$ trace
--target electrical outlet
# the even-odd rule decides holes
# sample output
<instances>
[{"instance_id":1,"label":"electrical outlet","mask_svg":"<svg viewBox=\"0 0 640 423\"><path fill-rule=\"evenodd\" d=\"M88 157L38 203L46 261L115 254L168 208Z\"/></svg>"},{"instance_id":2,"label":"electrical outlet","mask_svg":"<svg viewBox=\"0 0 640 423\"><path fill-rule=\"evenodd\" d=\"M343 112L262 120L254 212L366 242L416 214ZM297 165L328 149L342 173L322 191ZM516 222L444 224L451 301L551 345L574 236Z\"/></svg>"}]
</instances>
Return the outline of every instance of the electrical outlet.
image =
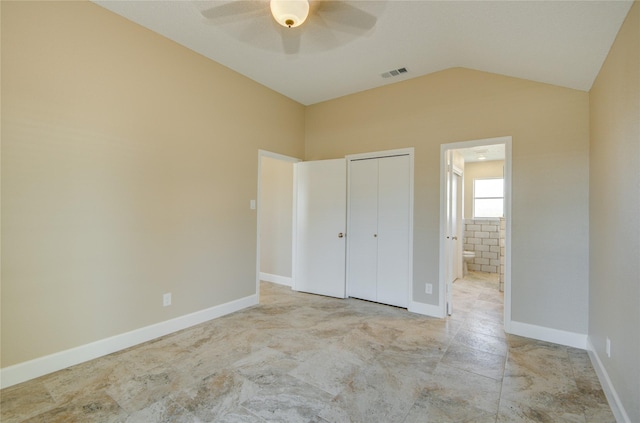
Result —
<instances>
[{"instance_id":1,"label":"electrical outlet","mask_svg":"<svg viewBox=\"0 0 640 423\"><path fill-rule=\"evenodd\" d=\"M433 292L433 285L429 283L426 283L425 286L425 293L428 294L432 294Z\"/></svg>"},{"instance_id":2,"label":"electrical outlet","mask_svg":"<svg viewBox=\"0 0 640 423\"><path fill-rule=\"evenodd\" d=\"M172 302L172 300L171 293L167 293L163 295L163 306L170 306Z\"/></svg>"},{"instance_id":3,"label":"electrical outlet","mask_svg":"<svg viewBox=\"0 0 640 423\"><path fill-rule=\"evenodd\" d=\"M607 336L606 341L606 353L608 358L612 357L611 356L611 341Z\"/></svg>"}]
</instances>

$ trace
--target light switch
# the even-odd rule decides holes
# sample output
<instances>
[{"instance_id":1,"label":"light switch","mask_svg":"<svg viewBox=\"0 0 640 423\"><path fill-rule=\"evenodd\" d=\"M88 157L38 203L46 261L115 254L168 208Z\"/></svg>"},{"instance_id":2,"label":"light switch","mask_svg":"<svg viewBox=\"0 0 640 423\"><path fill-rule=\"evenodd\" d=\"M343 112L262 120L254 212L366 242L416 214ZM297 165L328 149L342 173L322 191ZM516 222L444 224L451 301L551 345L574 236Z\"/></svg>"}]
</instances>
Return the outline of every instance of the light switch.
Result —
<instances>
[{"instance_id":1,"label":"light switch","mask_svg":"<svg viewBox=\"0 0 640 423\"><path fill-rule=\"evenodd\" d=\"M252 200L254 199L250 200L250 209L255 210L256 208L256 200Z\"/></svg>"}]
</instances>

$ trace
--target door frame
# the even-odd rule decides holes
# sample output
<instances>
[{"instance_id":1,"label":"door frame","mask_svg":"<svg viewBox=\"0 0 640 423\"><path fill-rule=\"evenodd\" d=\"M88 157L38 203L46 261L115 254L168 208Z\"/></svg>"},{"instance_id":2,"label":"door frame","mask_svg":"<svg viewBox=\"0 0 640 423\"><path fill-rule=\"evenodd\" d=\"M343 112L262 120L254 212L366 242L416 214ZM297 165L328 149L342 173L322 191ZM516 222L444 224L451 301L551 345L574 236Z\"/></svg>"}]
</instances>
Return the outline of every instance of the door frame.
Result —
<instances>
[{"instance_id":1,"label":"door frame","mask_svg":"<svg viewBox=\"0 0 640 423\"><path fill-rule=\"evenodd\" d=\"M439 315L444 318L446 314L446 302L445 293L447 257L447 250L445 241L447 230L446 226L447 220L447 210L446 206L447 198L446 174L447 170L447 162L446 157L449 150L461 149L487 145L505 144L505 196L504 200L505 234L505 259L504 292L504 326L505 332L510 333L512 312L511 307L511 246L512 198L512 136L499 137L441 144L440 153L440 216L439 263Z\"/></svg>"},{"instance_id":2,"label":"door frame","mask_svg":"<svg viewBox=\"0 0 640 423\"><path fill-rule=\"evenodd\" d=\"M409 238L408 259L409 263L407 287L407 308L411 307L413 300L413 243L414 221L414 161L415 149L412 147L397 149L355 154L345 156L347 163L347 211L346 220L347 224L346 233L346 260L345 290L348 298L349 288L349 279L346 277L349 273L350 260L349 255L349 225L351 209L348 199L350 198L349 184L351 167L351 161L356 160L382 158L391 156L408 155L410 164L409 175Z\"/></svg>"},{"instance_id":3,"label":"door frame","mask_svg":"<svg viewBox=\"0 0 640 423\"><path fill-rule=\"evenodd\" d=\"M265 157L292 163L294 164L303 160L296 158L272 152L266 150L258 149L258 156L257 192L256 205L256 277L256 294L260 299L260 290L261 244L261 201L260 201L262 193L262 159ZM292 266L291 273L293 278L295 265L293 257L296 225L295 217L295 187L294 185L293 200L293 206L291 211L292 215L292 243L291 247L292 261Z\"/></svg>"}]
</instances>

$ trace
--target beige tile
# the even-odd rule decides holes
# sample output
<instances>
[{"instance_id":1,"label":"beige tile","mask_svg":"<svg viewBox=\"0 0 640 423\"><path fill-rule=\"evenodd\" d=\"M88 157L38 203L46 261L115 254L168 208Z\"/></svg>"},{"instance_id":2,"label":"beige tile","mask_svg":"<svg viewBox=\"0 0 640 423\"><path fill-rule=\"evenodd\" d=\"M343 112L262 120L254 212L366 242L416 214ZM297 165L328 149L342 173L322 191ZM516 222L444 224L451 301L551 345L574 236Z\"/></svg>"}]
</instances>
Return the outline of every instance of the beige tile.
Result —
<instances>
[{"instance_id":1,"label":"beige tile","mask_svg":"<svg viewBox=\"0 0 640 423\"><path fill-rule=\"evenodd\" d=\"M112 397L122 408L131 413L141 410L165 398L170 394L181 390L194 383L194 379L190 374L178 371L170 367L159 367L145 374L132 377L112 384L106 389L106 393Z\"/></svg>"},{"instance_id":2,"label":"beige tile","mask_svg":"<svg viewBox=\"0 0 640 423\"><path fill-rule=\"evenodd\" d=\"M117 356L113 354L102 358L77 365L45 376L41 379L55 400L57 404L72 402L76 397L80 397L94 393L96 394L102 392L113 383L125 379L130 378L134 370L133 363L120 361Z\"/></svg>"},{"instance_id":3,"label":"beige tile","mask_svg":"<svg viewBox=\"0 0 640 423\"><path fill-rule=\"evenodd\" d=\"M424 390L414 404L406 418L405 423L420 422L438 422L445 423L449 422L480 421L495 421L497 412L500 392L500 382L496 380L444 365L439 365L433 374Z\"/></svg>"},{"instance_id":4,"label":"beige tile","mask_svg":"<svg viewBox=\"0 0 640 423\"><path fill-rule=\"evenodd\" d=\"M31 423L69 423L73 422L92 423L109 423L122 422L127 418L127 413L110 397L103 393L84 397L70 403L67 403L24 421Z\"/></svg>"},{"instance_id":5,"label":"beige tile","mask_svg":"<svg viewBox=\"0 0 640 423\"><path fill-rule=\"evenodd\" d=\"M454 314L444 319L427 318L399 308L353 299L341 300L291 291L288 287L262 283L260 305L192 327L145 344L1 391L3 422L39 421L98 422L256 422L276 421L331 422L472 422L477 423L531 421L608 422L614 420L589 359L585 351L505 334L502 328L502 295L497 290L497 275L474 272L454 283Z\"/></svg>"},{"instance_id":6,"label":"beige tile","mask_svg":"<svg viewBox=\"0 0 640 423\"><path fill-rule=\"evenodd\" d=\"M604 403L596 403L585 406L585 411L584 409L586 423L616 423L616 420L608 404Z\"/></svg>"},{"instance_id":7,"label":"beige tile","mask_svg":"<svg viewBox=\"0 0 640 423\"><path fill-rule=\"evenodd\" d=\"M239 406L229 411L223 415L218 417L215 421L215 423L258 423L265 422L267 421L252 413L245 408L240 406Z\"/></svg>"},{"instance_id":8,"label":"beige tile","mask_svg":"<svg viewBox=\"0 0 640 423\"><path fill-rule=\"evenodd\" d=\"M496 380L502 380L504 369L505 356L493 354L475 349L451 344L443 358L442 363L452 367L464 370L480 375L489 377Z\"/></svg>"},{"instance_id":9,"label":"beige tile","mask_svg":"<svg viewBox=\"0 0 640 423\"><path fill-rule=\"evenodd\" d=\"M439 359L444 354L450 342L458 331L452 328L434 327L425 323L421 328L415 328L405 331L398 335L395 341L384 346L384 350L413 353L425 353L431 355L436 355Z\"/></svg>"},{"instance_id":10,"label":"beige tile","mask_svg":"<svg viewBox=\"0 0 640 423\"><path fill-rule=\"evenodd\" d=\"M584 414L579 411L550 409L545 407L543 403L520 402L507 400L503 398L500 402L497 423L511 423L515 422L528 423L586 423Z\"/></svg>"},{"instance_id":11,"label":"beige tile","mask_svg":"<svg viewBox=\"0 0 640 423\"><path fill-rule=\"evenodd\" d=\"M569 358L564 354L557 355L555 351L543 349L525 351L510 349L505 369L503 388L503 395L520 394L532 394L538 392L564 393L578 390Z\"/></svg>"},{"instance_id":12,"label":"beige tile","mask_svg":"<svg viewBox=\"0 0 640 423\"><path fill-rule=\"evenodd\" d=\"M45 386L41 381L32 381L4 389L0 393L0 421L7 423L19 422L25 419L39 414L51 409L55 406L55 401Z\"/></svg>"},{"instance_id":13,"label":"beige tile","mask_svg":"<svg viewBox=\"0 0 640 423\"><path fill-rule=\"evenodd\" d=\"M126 419L125 423L147 423L151 422L192 423L201 423L202 421L179 405L169 399L165 398L165 399L155 403L146 408L133 413Z\"/></svg>"},{"instance_id":14,"label":"beige tile","mask_svg":"<svg viewBox=\"0 0 640 423\"><path fill-rule=\"evenodd\" d=\"M246 378L260 385L276 382L280 377L289 373L297 368L300 362L289 355L269 347L265 347L233 363L231 368Z\"/></svg>"},{"instance_id":15,"label":"beige tile","mask_svg":"<svg viewBox=\"0 0 640 423\"><path fill-rule=\"evenodd\" d=\"M475 349L497 355L506 356L508 348L506 340L502 338L471 331L465 329L461 329L452 342L453 345L457 345Z\"/></svg>"},{"instance_id":16,"label":"beige tile","mask_svg":"<svg viewBox=\"0 0 640 423\"><path fill-rule=\"evenodd\" d=\"M478 318L470 318L465 321L463 326L465 330L470 331L474 333L479 333L492 336L501 338L506 339L507 335L504 331L503 323L499 323L494 321Z\"/></svg>"},{"instance_id":17,"label":"beige tile","mask_svg":"<svg viewBox=\"0 0 640 423\"><path fill-rule=\"evenodd\" d=\"M197 384L181 390L171 395L171 400L198 418L201 422L213 422L236 409L240 404L249 399L259 391L260 386L235 372L229 370L225 370L209 376Z\"/></svg>"},{"instance_id":18,"label":"beige tile","mask_svg":"<svg viewBox=\"0 0 640 423\"><path fill-rule=\"evenodd\" d=\"M319 416L330 422L388 422L403 421L408 411L418 396L420 392L412 383L408 383L409 390L404 389L406 380L402 380L402 376L377 363L372 363L347 382L343 390L329 403L329 407L323 408Z\"/></svg>"},{"instance_id":19,"label":"beige tile","mask_svg":"<svg viewBox=\"0 0 640 423\"><path fill-rule=\"evenodd\" d=\"M335 345L328 345L320 350L306 352L298 355L297 358L300 362L289 374L334 396L338 394L343 388L345 384L349 382L359 370L368 364L356 354Z\"/></svg>"},{"instance_id":20,"label":"beige tile","mask_svg":"<svg viewBox=\"0 0 640 423\"><path fill-rule=\"evenodd\" d=\"M189 354L189 350L183 346L178 344L173 341L173 337L169 335L156 340L139 345L134 348L130 348L122 352L115 354L113 358L117 360L121 365L125 363L130 373L137 375L143 374L161 365L170 363L177 360L181 360Z\"/></svg>"},{"instance_id":21,"label":"beige tile","mask_svg":"<svg viewBox=\"0 0 640 423\"><path fill-rule=\"evenodd\" d=\"M331 407L332 396L326 392L289 375L283 375L273 383L261 385L256 393L241 404L246 409L253 414L267 421L305 422L322 421L319 416L321 412Z\"/></svg>"},{"instance_id":22,"label":"beige tile","mask_svg":"<svg viewBox=\"0 0 640 423\"><path fill-rule=\"evenodd\" d=\"M432 397L430 393L427 393L417 401L410 410L403 423L454 423L463 422L486 423L495 423L496 419L496 414L489 413L472 406L463 401L452 401L445 398Z\"/></svg>"}]
</instances>

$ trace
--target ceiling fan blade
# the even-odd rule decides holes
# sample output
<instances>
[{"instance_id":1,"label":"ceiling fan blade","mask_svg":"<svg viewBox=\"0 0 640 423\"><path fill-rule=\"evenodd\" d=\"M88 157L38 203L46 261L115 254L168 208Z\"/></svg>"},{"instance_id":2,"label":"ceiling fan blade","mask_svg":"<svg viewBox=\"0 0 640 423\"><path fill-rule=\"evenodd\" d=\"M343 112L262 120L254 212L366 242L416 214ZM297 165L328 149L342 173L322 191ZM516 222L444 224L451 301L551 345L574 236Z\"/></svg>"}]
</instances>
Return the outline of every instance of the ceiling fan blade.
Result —
<instances>
[{"instance_id":1,"label":"ceiling fan blade","mask_svg":"<svg viewBox=\"0 0 640 423\"><path fill-rule=\"evenodd\" d=\"M298 54L300 50L301 36L301 32L299 28L287 28L281 27L279 29L281 37L283 50L286 54Z\"/></svg>"},{"instance_id":2,"label":"ceiling fan blade","mask_svg":"<svg viewBox=\"0 0 640 423\"><path fill-rule=\"evenodd\" d=\"M373 28L377 21L377 17L344 1L326 0L318 2L316 13L332 23L338 29L344 30L349 32L349 29L356 30L362 32L367 31Z\"/></svg>"},{"instance_id":3,"label":"ceiling fan blade","mask_svg":"<svg viewBox=\"0 0 640 423\"><path fill-rule=\"evenodd\" d=\"M315 51L325 51L336 47L340 45L340 41L329 24L325 21L321 15L317 14L308 22L305 35L305 49L309 43L309 46Z\"/></svg>"},{"instance_id":4,"label":"ceiling fan blade","mask_svg":"<svg viewBox=\"0 0 640 423\"><path fill-rule=\"evenodd\" d=\"M212 20L221 21L240 18L249 18L267 13L269 10L269 3L265 0L233 0L224 2L218 1L214 2L218 5L216 5L199 11L204 18Z\"/></svg>"}]
</instances>

